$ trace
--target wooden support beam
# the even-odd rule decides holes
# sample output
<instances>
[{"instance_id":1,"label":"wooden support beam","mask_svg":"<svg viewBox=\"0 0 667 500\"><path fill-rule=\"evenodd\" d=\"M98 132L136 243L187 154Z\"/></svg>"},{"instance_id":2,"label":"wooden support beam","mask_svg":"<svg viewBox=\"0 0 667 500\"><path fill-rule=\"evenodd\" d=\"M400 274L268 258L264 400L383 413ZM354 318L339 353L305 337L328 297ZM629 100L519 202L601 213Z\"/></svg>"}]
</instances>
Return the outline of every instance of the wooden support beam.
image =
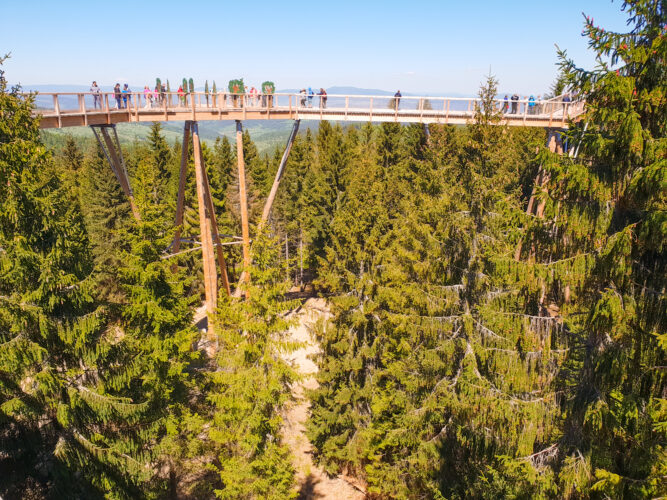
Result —
<instances>
[{"instance_id":1,"label":"wooden support beam","mask_svg":"<svg viewBox=\"0 0 667 500\"><path fill-rule=\"evenodd\" d=\"M108 126L103 124L102 126L92 127L98 142L103 150L117 179L129 201L132 212L136 220L141 220L140 215L135 203L132 191L130 186L129 179L122 156L122 153L115 128L115 125ZM115 143L110 136L108 132L108 128L112 128L114 132ZM97 133L98 128L104 142L100 138Z\"/></svg>"},{"instance_id":2,"label":"wooden support beam","mask_svg":"<svg viewBox=\"0 0 667 500\"><path fill-rule=\"evenodd\" d=\"M212 231L212 236L221 275L223 287L229 297L231 294L226 262L223 251L218 229L214 206L207 174L204 162L202 161L202 173L204 182L206 207L208 212Z\"/></svg>"},{"instance_id":3,"label":"wooden support beam","mask_svg":"<svg viewBox=\"0 0 667 500\"><path fill-rule=\"evenodd\" d=\"M540 165L534 183L526 211L527 215L532 215L534 211L538 218L542 219L546 203L543 199L539 201L535 210L534 209L537 198L537 190L544 190L550 179L550 174L543 169L542 165ZM550 129L547 141L547 146L552 153L562 152L562 147L559 147L556 137L556 133ZM523 238L517 246L514 256L515 261L520 261L523 245Z\"/></svg>"},{"instance_id":4,"label":"wooden support beam","mask_svg":"<svg viewBox=\"0 0 667 500\"><path fill-rule=\"evenodd\" d=\"M174 240L172 246L172 252L177 253L180 248L180 239L182 228L184 208L184 200L187 175L187 165L189 158L189 145L191 121L186 121L184 126L182 146L182 151L179 178L179 183L175 221L176 230Z\"/></svg>"},{"instance_id":5,"label":"wooden support beam","mask_svg":"<svg viewBox=\"0 0 667 500\"><path fill-rule=\"evenodd\" d=\"M250 256L250 246L249 227L246 186L245 181L245 170L243 149L242 124L240 120L236 120L236 135L237 159L239 182L239 197L241 214L243 245L243 262L244 268L241 279L248 283L250 280L249 270L251 261ZM249 291L246 289L246 299L249 298Z\"/></svg>"},{"instance_id":6,"label":"wooden support beam","mask_svg":"<svg viewBox=\"0 0 667 500\"><path fill-rule=\"evenodd\" d=\"M562 144L558 138L557 140L557 132L552 130L549 137L548 141L548 145L550 152L555 153L562 154ZM538 202L535 215L539 218L543 218L544 208L545 210L546 201L543 199ZM540 186L544 191L550 179L550 174L547 172L543 172Z\"/></svg>"},{"instance_id":7,"label":"wooden support beam","mask_svg":"<svg viewBox=\"0 0 667 500\"><path fill-rule=\"evenodd\" d=\"M294 141L299 129L300 124L300 120L295 120L292 131L289 137L278 169L270 192L264 207L260 221L256 232L259 233L268 220L269 218L273 202L274 202L281 179L282 178L285 166Z\"/></svg>"},{"instance_id":8,"label":"wooden support beam","mask_svg":"<svg viewBox=\"0 0 667 500\"><path fill-rule=\"evenodd\" d=\"M205 298L207 314L209 319L209 332L212 332L212 314L214 314L217 306L217 275L215 264L212 235L211 219L207 216L204 172L197 124L192 122L191 127L195 168L198 202L200 226L200 236L202 247L205 293Z\"/></svg>"}]
</instances>

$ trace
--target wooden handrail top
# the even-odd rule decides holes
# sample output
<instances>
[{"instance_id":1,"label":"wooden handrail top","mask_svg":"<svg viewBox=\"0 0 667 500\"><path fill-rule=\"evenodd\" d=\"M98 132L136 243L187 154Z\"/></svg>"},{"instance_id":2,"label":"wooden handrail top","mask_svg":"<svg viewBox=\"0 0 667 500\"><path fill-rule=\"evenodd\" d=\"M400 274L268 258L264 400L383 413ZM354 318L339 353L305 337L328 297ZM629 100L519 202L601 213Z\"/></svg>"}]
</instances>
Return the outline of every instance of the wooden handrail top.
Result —
<instances>
[{"instance_id":1,"label":"wooden handrail top","mask_svg":"<svg viewBox=\"0 0 667 500\"><path fill-rule=\"evenodd\" d=\"M393 95L347 94L328 94L321 96L316 93L311 96L298 93L289 93L279 92L268 94L231 93L224 91L219 91L215 93L200 91L179 93L174 91L168 92L157 92L150 90L150 95L180 96L200 96L204 97L223 96L254 98L273 96L304 98L316 98L322 97L333 98L366 99L396 99ZM97 95L115 97L115 91L103 91L98 94L91 92L50 92L35 91L18 93L24 97L33 96L93 96ZM435 101L480 102L483 100L477 97L419 96L400 96L400 101ZM584 101L578 100L563 101L553 98L530 101L527 96L518 100L507 99L510 104L514 102L524 104L532 102L543 104L572 104ZM134 96L144 97L144 91L134 91L122 93L120 98ZM505 103L504 98L497 98L492 102Z\"/></svg>"}]
</instances>

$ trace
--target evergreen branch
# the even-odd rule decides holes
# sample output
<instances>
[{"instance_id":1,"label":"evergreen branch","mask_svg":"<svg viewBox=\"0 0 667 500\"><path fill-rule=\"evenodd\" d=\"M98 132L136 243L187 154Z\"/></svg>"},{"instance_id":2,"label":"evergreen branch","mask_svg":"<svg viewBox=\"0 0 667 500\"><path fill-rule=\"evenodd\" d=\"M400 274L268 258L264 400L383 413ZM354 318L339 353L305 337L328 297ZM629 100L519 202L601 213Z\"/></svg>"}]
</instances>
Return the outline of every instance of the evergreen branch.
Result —
<instances>
[{"instance_id":1,"label":"evergreen branch","mask_svg":"<svg viewBox=\"0 0 667 500\"><path fill-rule=\"evenodd\" d=\"M110 406L116 409L121 409L125 411L130 410L135 410L139 411L146 408L150 402L134 403L130 398L116 397L110 396L97 393L80 384L75 387L80 393L85 394L94 400L98 403L102 403ZM86 399L85 395L83 399Z\"/></svg>"},{"instance_id":2,"label":"evergreen branch","mask_svg":"<svg viewBox=\"0 0 667 500\"><path fill-rule=\"evenodd\" d=\"M558 451L558 443L555 443L550 446L540 451L528 456L518 458L518 460L529 461L534 467L538 467L544 465L545 462L550 459L557 455Z\"/></svg>"},{"instance_id":3,"label":"evergreen branch","mask_svg":"<svg viewBox=\"0 0 667 500\"><path fill-rule=\"evenodd\" d=\"M480 330L484 333L488 334L493 337L507 341L509 341L510 340L506 338L497 334L490 329L484 325L478 320L475 318L473 318L475 322L480 328Z\"/></svg>"},{"instance_id":4,"label":"evergreen branch","mask_svg":"<svg viewBox=\"0 0 667 500\"><path fill-rule=\"evenodd\" d=\"M88 451L98 458L102 455L106 454L115 455L124 459L129 462L135 464L140 469L150 469L150 463L142 464L135 459L125 453L123 453L108 447L102 447L97 445L86 438L77 430L73 430L72 433L77 441Z\"/></svg>"},{"instance_id":5,"label":"evergreen branch","mask_svg":"<svg viewBox=\"0 0 667 500\"><path fill-rule=\"evenodd\" d=\"M534 356L542 356L544 353L544 351L525 351L521 352L516 350L481 346L482 349L490 351L494 351L505 352L520 355L529 356L533 357ZM569 351L569 348L565 349L559 349L549 350L550 353L556 353L561 354Z\"/></svg>"}]
</instances>

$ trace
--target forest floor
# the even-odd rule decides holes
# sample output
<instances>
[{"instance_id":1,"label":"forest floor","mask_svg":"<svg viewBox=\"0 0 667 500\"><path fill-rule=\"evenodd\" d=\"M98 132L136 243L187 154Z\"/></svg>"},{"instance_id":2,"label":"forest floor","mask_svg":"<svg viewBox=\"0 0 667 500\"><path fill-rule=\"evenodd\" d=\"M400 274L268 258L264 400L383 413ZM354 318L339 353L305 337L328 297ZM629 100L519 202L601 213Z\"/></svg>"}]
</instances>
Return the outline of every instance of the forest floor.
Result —
<instances>
[{"instance_id":1,"label":"forest floor","mask_svg":"<svg viewBox=\"0 0 667 500\"><path fill-rule=\"evenodd\" d=\"M315 378L317 367L311 356L319 352L319 345L310 331L319 319L327 319L331 315L325 299L319 298L308 298L295 313L298 322L289 330L290 340L302 343L303 347L285 356L286 359L292 362L303 378L293 386L293 401L284 412L282 433L284 441L292 452L298 487L298 499L303 500L359 500L366 497L359 485L354 486L351 478L331 477L314 462L312 446L306 435L305 423L310 413L310 403L304 391L319 387Z\"/></svg>"}]
</instances>

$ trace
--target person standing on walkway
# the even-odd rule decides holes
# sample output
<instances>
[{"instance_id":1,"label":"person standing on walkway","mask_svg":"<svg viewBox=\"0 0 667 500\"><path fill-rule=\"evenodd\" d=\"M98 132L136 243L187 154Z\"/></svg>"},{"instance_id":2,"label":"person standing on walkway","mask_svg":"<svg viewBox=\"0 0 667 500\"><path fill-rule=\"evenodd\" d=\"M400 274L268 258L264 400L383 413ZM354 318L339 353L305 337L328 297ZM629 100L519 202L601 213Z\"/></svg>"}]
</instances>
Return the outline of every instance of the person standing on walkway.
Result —
<instances>
[{"instance_id":1,"label":"person standing on walkway","mask_svg":"<svg viewBox=\"0 0 667 500\"><path fill-rule=\"evenodd\" d=\"M123 86L122 94L123 100L123 106L126 110L128 106L128 98L131 92L131 91L127 83ZM131 101L130 99L130 103L131 105Z\"/></svg>"},{"instance_id":2,"label":"person standing on walkway","mask_svg":"<svg viewBox=\"0 0 667 500\"><path fill-rule=\"evenodd\" d=\"M308 107L311 108L312 108L312 101L314 96L314 92L311 87L308 87Z\"/></svg>"},{"instance_id":3,"label":"person standing on walkway","mask_svg":"<svg viewBox=\"0 0 667 500\"><path fill-rule=\"evenodd\" d=\"M177 91L178 96L181 106L185 106L185 93L181 84L179 87Z\"/></svg>"},{"instance_id":4,"label":"person standing on walkway","mask_svg":"<svg viewBox=\"0 0 667 500\"><path fill-rule=\"evenodd\" d=\"M326 108L327 98L327 94L324 88L320 88L319 96L320 98L320 108L324 109Z\"/></svg>"},{"instance_id":5,"label":"person standing on walkway","mask_svg":"<svg viewBox=\"0 0 667 500\"><path fill-rule=\"evenodd\" d=\"M565 93L562 99L563 105L563 110L564 114L566 110L568 106L568 105L571 101L571 99L569 93Z\"/></svg>"},{"instance_id":6,"label":"person standing on walkway","mask_svg":"<svg viewBox=\"0 0 667 500\"><path fill-rule=\"evenodd\" d=\"M400 104L400 100L402 96L400 90L396 90L398 91L394 94L394 108L397 112L398 111Z\"/></svg>"},{"instance_id":7,"label":"person standing on walkway","mask_svg":"<svg viewBox=\"0 0 667 500\"><path fill-rule=\"evenodd\" d=\"M518 112L518 105L519 97L516 93L512 95L511 100L512 101L511 114L517 114Z\"/></svg>"},{"instance_id":8,"label":"person standing on walkway","mask_svg":"<svg viewBox=\"0 0 667 500\"><path fill-rule=\"evenodd\" d=\"M153 100L153 95L149 87L146 85L144 88L145 109L152 108Z\"/></svg>"},{"instance_id":9,"label":"person standing on walkway","mask_svg":"<svg viewBox=\"0 0 667 500\"><path fill-rule=\"evenodd\" d=\"M121 84L117 83L114 87L114 97L116 101L116 109L121 109L121 90L120 85Z\"/></svg>"},{"instance_id":10,"label":"person standing on walkway","mask_svg":"<svg viewBox=\"0 0 667 500\"><path fill-rule=\"evenodd\" d=\"M100 108L101 110L101 90L99 86L97 85L96 81L93 81L90 90L93 96L94 105L94 109Z\"/></svg>"},{"instance_id":11,"label":"person standing on walkway","mask_svg":"<svg viewBox=\"0 0 667 500\"><path fill-rule=\"evenodd\" d=\"M503 104L501 112L504 114L505 114L508 112L509 108L509 104L508 95L505 95L504 97Z\"/></svg>"},{"instance_id":12,"label":"person standing on walkway","mask_svg":"<svg viewBox=\"0 0 667 500\"><path fill-rule=\"evenodd\" d=\"M532 94L529 96L528 103L528 114L532 115L535 114L535 98Z\"/></svg>"},{"instance_id":13,"label":"person standing on walkway","mask_svg":"<svg viewBox=\"0 0 667 500\"><path fill-rule=\"evenodd\" d=\"M300 105L301 107L305 107L306 105L306 91L305 89L301 89L300 93Z\"/></svg>"}]
</instances>

